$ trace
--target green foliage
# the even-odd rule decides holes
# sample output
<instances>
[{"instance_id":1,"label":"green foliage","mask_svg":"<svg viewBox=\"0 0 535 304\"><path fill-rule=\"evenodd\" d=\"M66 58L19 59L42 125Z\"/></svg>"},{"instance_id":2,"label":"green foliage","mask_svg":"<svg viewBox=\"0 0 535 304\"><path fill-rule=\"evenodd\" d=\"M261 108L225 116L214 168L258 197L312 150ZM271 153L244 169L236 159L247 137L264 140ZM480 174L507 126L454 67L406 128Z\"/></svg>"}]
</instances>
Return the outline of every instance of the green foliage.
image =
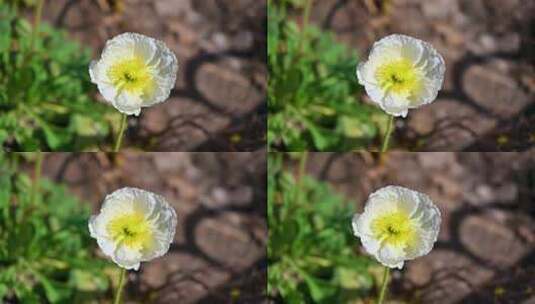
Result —
<instances>
[{"instance_id":1,"label":"green foliage","mask_svg":"<svg viewBox=\"0 0 535 304\"><path fill-rule=\"evenodd\" d=\"M332 35L313 26L305 26L302 30L290 18L287 13L288 6L295 7L302 7L303 1L270 1L268 7L268 60L269 70L268 107L269 111L268 130L268 144L271 150L301 151L306 150L334 150L339 151L366 148L379 134L378 125L384 125L387 119L386 115L376 108L360 102L356 97L361 89L356 78L357 59L355 54L350 53L345 46L335 41Z\"/></svg>"},{"instance_id":2,"label":"green foliage","mask_svg":"<svg viewBox=\"0 0 535 304\"><path fill-rule=\"evenodd\" d=\"M74 197L67 193L64 187L44 179L40 181L40 191L34 193L33 181L28 175L18 172L16 164L19 155L11 154L11 165L8 165L4 156L0 155L0 303L94 303L108 288L109 282L103 271L107 261L93 257L92 252L95 242L89 237L87 225L90 211Z\"/></svg>"},{"instance_id":3,"label":"green foliage","mask_svg":"<svg viewBox=\"0 0 535 304\"><path fill-rule=\"evenodd\" d=\"M60 150L64 151L81 150L94 148L108 137L111 131L111 125L119 119L119 115L105 105L92 100L88 94L94 89L89 79L88 70L90 59L90 52L77 44L66 39L64 33L45 25L39 27L38 33L34 32L28 21L17 16L16 9L4 3L0 9L0 145L9 150L23 151L48 150Z\"/></svg>"},{"instance_id":4,"label":"green foliage","mask_svg":"<svg viewBox=\"0 0 535 304\"><path fill-rule=\"evenodd\" d=\"M36 5L37 4L37 0L0 0L0 4L2 4L5 2L12 5L12 6L23 7L32 7Z\"/></svg>"},{"instance_id":5,"label":"green foliage","mask_svg":"<svg viewBox=\"0 0 535 304\"><path fill-rule=\"evenodd\" d=\"M268 220L269 228L268 261L268 294L282 299L284 303L346 303L352 300L366 296L375 283L369 268L376 264L368 258L358 255L355 251L358 246L358 240L352 235L350 224L353 212L352 205L347 203L325 183L305 175L300 182L296 181L293 175L282 168L282 154L270 154L268 166Z\"/></svg>"}]
</instances>

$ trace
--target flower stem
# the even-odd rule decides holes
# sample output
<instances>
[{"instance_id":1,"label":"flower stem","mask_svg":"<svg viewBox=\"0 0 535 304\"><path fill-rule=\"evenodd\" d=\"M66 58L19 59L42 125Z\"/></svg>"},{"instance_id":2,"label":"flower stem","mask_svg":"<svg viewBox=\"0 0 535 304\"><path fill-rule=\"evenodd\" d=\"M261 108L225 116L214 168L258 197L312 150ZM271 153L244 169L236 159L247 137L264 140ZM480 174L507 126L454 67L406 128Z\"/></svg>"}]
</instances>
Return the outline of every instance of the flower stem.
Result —
<instances>
[{"instance_id":1,"label":"flower stem","mask_svg":"<svg viewBox=\"0 0 535 304\"><path fill-rule=\"evenodd\" d=\"M378 301L377 300L377 304L382 304L385 297L386 292L388 284L389 279L390 269L389 267L384 267L383 281Z\"/></svg>"},{"instance_id":2,"label":"flower stem","mask_svg":"<svg viewBox=\"0 0 535 304\"><path fill-rule=\"evenodd\" d=\"M302 192L303 181L305 173L307 160L308 156L308 154L306 151L301 153L301 156L299 164L298 178L296 188L296 193L295 197L296 201L296 204L299 205L301 200Z\"/></svg>"},{"instance_id":3,"label":"flower stem","mask_svg":"<svg viewBox=\"0 0 535 304\"><path fill-rule=\"evenodd\" d=\"M393 129L394 120L394 116L390 116L387 125L387 127L381 150L381 152L386 152L388 149L389 143Z\"/></svg>"},{"instance_id":4,"label":"flower stem","mask_svg":"<svg viewBox=\"0 0 535 304\"><path fill-rule=\"evenodd\" d=\"M39 29L41 21L42 13L44 4L44 0L38 0L36 8L34 17L33 30L31 40L31 51L33 52L35 44L35 42L39 33Z\"/></svg>"},{"instance_id":5,"label":"flower stem","mask_svg":"<svg viewBox=\"0 0 535 304\"><path fill-rule=\"evenodd\" d=\"M37 152L37 155L35 163L34 172L34 177L32 187L31 199L31 203L36 204L36 202L40 189L40 183L42 168L43 155L42 152Z\"/></svg>"},{"instance_id":6,"label":"flower stem","mask_svg":"<svg viewBox=\"0 0 535 304\"><path fill-rule=\"evenodd\" d=\"M303 28L305 28L308 26L310 18L310 14L313 0L307 0L305 6L304 10L303 23Z\"/></svg>"},{"instance_id":7,"label":"flower stem","mask_svg":"<svg viewBox=\"0 0 535 304\"><path fill-rule=\"evenodd\" d=\"M302 28L302 36L299 42L299 53L303 53L304 44L307 37L307 29L309 22L310 18L310 14L312 6L313 0L306 0L303 17Z\"/></svg>"},{"instance_id":8,"label":"flower stem","mask_svg":"<svg viewBox=\"0 0 535 304\"><path fill-rule=\"evenodd\" d=\"M125 268L121 268L121 272L118 286L117 291L115 295L114 304L120 304L121 302L123 291L125 283L125 279L127 270Z\"/></svg>"},{"instance_id":9,"label":"flower stem","mask_svg":"<svg viewBox=\"0 0 535 304\"><path fill-rule=\"evenodd\" d=\"M114 152L119 152L123 138L125 129L126 129L127 116L126 114L122 114L122 119L121 121L119 133L117 137L114 149Z\"/></svg>"}]
</instances>

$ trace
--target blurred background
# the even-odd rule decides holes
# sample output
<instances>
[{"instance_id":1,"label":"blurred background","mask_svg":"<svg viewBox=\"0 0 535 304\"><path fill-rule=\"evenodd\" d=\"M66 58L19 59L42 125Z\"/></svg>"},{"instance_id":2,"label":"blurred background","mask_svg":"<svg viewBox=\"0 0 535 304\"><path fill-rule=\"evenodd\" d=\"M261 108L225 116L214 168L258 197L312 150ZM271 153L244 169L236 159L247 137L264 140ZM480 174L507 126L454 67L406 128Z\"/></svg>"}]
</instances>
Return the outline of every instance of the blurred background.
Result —
<instances>
[{"instance_id":1,"label":"blurred background","mask_svg":"<svg viewBox=\"0 0 535 304\"><path fill-rule=\"evenodd\" d=\"M535 156L529 153L394 153L381 156L372 153L344 154L321 153L297 154L271 154L269 160L271 181L278 181L273 196L282 195L281 187L294 179L301 189L301 207L297 208L290 197L283 205L275 197L267 208L294 214L293 221L299 223L297 237L288 244L297 244L304 235L304 227L317 227L317 232L306 237L314 244L309 248L317 248L330 241L340 257L346 247L352 248L353 268L360 271L353 275L354 283L346 284L337 283L339 261L329 257L329 249L321 249L317 255L329 261L320 264L304 258L300 267L316 280L313 285L307 276L293 287L296 292L318 303L329 303L329 299L344 299L348 303L374 303L380 284L381 270L374 261L363 260L366 255L357 238L341 242L340 235L352 235L350 223L352 212L361 212L370 193L387 185L399 185L428 194L442 212L442 225L438 240L430 254L406 263L402 271L394 271L388 297L390 303L533 303L535 299L535 229ZM279 299L282 292L287 302L292 303L290 295L274 273L270 275L270 283L278 288L271 292L274 299ZM289 233L293 230L290 220L280 220L279 224ZM334 229L336 233L319 242L319 235ZM278 264L279 258L274 254L268 256L269 265ZM312 214L302 215L297 209L318 209ZM334 209L342 211L335 220L330 221ZM277 232L272 231L270 218L270 247ZM321 195L315 190L327 186L331 191L321 191ZM309 226L300 225L304 221L311 221ZM322 202L329 201L330 207Z\"/></svg>"},{"instance_id":2,"label":"blurred background","mask_svg":"<svg viewBox=\"0 0 535 304\"><path fill-rule=\"evenodd\" d=\"M266 1L250 0L56 0L44 2L43 20L66 31L70 37L91 48L95 59L99 56L106 41L116 35L125 32L138 32L164 41L177 56L179 64L179 72L176 85L168 102L143 110L139 119L130 119L126 146L131 145L150 151L187 151L191 150L214 151L252 151L261 149L265 144L265 93L266 79L265 57L266 41L265 32L266 22Z\"/></svg>"},{"instance_id":3,"label":"blurred background","mask_svg":"<svg viewBox=\"0 0 535 304\"><path fill-rule=\"evenodd\" d=\"M535 94L534 45L535 40L533 16L535 12L535 2L526 0L323 0L312 2L310 23L335 34L337 40L358 52L359 58L365 59L373 42L389 34L398 33L413 36L431 43L445 58L447 68L444 87L435 103L410 112L407 119L397 119L397 132L393 137L400 148L421 151L523 151L535 145L535 106L533 102ZM301 23L306 22L301 9L307 1L303 0L274 1L274 3L291 3L300 9L293 11L294 19Z\"/></svg>"},{"instance_id":4,"label":"blurred background","mask_svg":"<svg viewBox=\"0 0 535 304\"><path fill-rule=\"evenodd\" d=\"M55 153L45 154L42 163L42 177L56 183L64 184L67 194L76 196L84 206L90 207L92 215L97 213L105 195L125 186L138 187L164 196L178 213L178 224L174 242L166 256L143 264L138 272L130 271L128 275L129 282L126 288L127 303L259 303L264 296L265 288L267 228L265 210L265 156L261 153L125 153L113 155L100 153L84 153L78 154ZM75 303L109 303L110 289L104 296L94 293L90 300ZM19 166L31 176L35 176L35 162L23 161ZM101 255L93 239L85 249ZM50 206L60 206L56 202L48 201L49 195L45 194L42 201ZM86 217L81 225L85 235L87 227ZM112 273L111 280L116 281L118 276ZM64 281L56 273L55 280Z\"/></svg>"}]
</instances>

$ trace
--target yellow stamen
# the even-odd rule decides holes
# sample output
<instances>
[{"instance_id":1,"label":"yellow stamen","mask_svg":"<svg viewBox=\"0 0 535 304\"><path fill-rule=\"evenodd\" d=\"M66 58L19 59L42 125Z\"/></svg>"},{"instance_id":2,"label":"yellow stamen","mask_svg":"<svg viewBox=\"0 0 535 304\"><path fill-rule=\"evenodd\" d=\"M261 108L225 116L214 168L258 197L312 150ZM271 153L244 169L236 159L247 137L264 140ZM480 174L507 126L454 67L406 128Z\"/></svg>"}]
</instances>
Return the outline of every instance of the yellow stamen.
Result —
<instances>
[{"instance_id":1,"label":"yellow stamen","mask_svg":"<svg viewBox=\"0 0 535 304\"><path fill-rule=\"evenodd\" d=\"M419 72L408 59L397 59L385 63L377 68L376 73L376 78L380 87L384 90L388 90L395 94L404 96L408 98L418 93L422 87L422 78Z\"/></svg>"},{"instance_id":2,"label":"yellow stamen","mask_svg":"<svg viewBox=\"0 0 535 304\"><path fill-rule=\"evenodd\" d=\"M136 211L135 212L123 214L113 219L108 223L107 228L108 233L111 235L114 242L122 244L132 249L148 249L152 246L153 236L150 225L144 217L143 213Z\"/></svg>"},{"instance_id":3,"label":"yellow stamen","mask_svg":"<svg viewBox=\"0 0 535 304\"><path fill-rule=\"evenodd\" d=\"M131 93L149 93L154 87L154 80L149 69L141 58L137 57L128 58L120 60L114 64L108 69L107 73L112 83L116 88L125 90Z\"/></svg>"},{"instance_id":4,"label":"yellow stamen","mask_svg":"<svg viewBox=\"0 0 535 304\"><path fill-rule=\"evenodd\" d=\"M412 245L416 240L416 233L415 228L409 216L406 212L399 210L393 212L387 213L374 219L371 224L371 229L374 237L380 240L385 244L386 244L401 248L405 248Z\"/></svg>"}]
</instances>

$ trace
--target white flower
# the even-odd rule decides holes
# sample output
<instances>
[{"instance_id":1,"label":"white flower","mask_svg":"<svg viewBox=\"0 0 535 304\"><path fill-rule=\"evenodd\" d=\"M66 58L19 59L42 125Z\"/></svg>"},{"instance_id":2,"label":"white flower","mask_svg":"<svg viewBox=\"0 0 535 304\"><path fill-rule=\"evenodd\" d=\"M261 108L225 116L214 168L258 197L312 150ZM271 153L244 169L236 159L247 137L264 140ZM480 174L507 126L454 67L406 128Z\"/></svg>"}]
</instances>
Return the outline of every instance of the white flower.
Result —
<instances>
[{"instance_id":1,"label":"white flower","mask_svg":"<svg viewBox=\"0 0 535 304\"><path fill-rule=\"evenodd\" d=\"M385 37L374 43L369 56L368 61L360 63L357 68L357 76L360 84L364 85L366 91L372 101L377 104L390 115L406 117L409 109L433 102L442 86L445 70L445 63L442 57L430 44L418 39L403 35L396 34Z\"/></svg>"},{"instance_id":2,"label":"white flower","mask_svg":"<svg viewBox=\"0 0 535 304\"><path fill-rule=\"evenodd\" d=\"M101 250L117 264L123 268L139 270L140 262L145 262L164 255L169 249L174 237L177 221L177 216L174 210L163 197L150 192L134 188L122 188L106 196L99 214L90 218L89 225L89 230L92 237L96 239Z\"/></svg>"},{"instance_id":3,"label":"white flower","mask_svg":"<svg viewBox=\"0 0 535 304\"><path fill-rule=\"evenodd\" d=\"M123 33L107 41L101 56L100 60L91 62L89 69L91 81L96 84L104 99L121 112L128 115L139 115L142 107L146 107L163 102L169 97L171 91L175 84L178 65L174 53L168 49L164 43L155 39L136 33Z\"/></svg>"},{"instance_id":4,"label":"white flower","mask_svg":"<svg viewBox=\"0 0 535 304\"><path fill-rule=\"evenodd\" d=\"M355 236L359 237L366 251L384 265L391 268L402 268L405 260L410 260L425 255L430 252L438 236L441 220L441 215L439 210L427 195L405 188L397 186L388 186L378 190L370 195L362 214L355 214L352 221L352 225Z\"/></svg>"}]
</instances>

